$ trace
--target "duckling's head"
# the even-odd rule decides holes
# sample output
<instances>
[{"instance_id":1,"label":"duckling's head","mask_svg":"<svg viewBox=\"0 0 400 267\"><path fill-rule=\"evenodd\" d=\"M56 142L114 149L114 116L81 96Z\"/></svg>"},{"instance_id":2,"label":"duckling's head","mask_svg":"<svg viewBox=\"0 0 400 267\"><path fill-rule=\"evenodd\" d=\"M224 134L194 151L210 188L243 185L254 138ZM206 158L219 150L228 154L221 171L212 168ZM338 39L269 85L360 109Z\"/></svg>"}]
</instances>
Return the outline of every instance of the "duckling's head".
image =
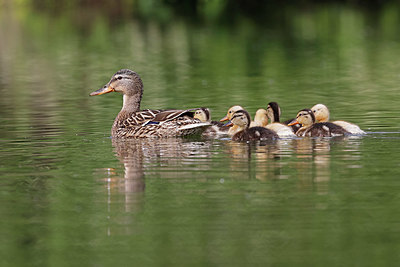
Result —
<instances>
[{"instance_id":1,"label":"duckling's head","mask_svg":"<svg viewBox=\"0 0 400 267\"><path fill-rule=\"evenodd\" d=\"M231 120L233 115L236 111L243 110L243 108L241 106L237 105L230 107L229 109L226 116L219 121L223 122L229 120Z\"/></svg>"},{"instance_id":2,"label":"duckling's head","mask_svg":"<svg viewBox=\"0 0 400 267\"><path fill-rule=\"evenodd\" d=\"M194 118L198 119L202 122L206 122L210 121L210 112L208 108L202 108L204 107L200 108L195 111Z\"/></svg>"},{"instance_id":3,"label":"duckling's head","mask_svg":"<svg viewBox=\"0 0 400 267\"><path fill-rule=\"evenodd\" d=\"M267 115L270 120L271 118L271 122L280 122L281 110L277 102L271 102L268 104L267 111Z\"/></svg>"},{"instance_id":4,"label":"duckling's head","mask_svg":"<svg viewBox=\"0 0 400 267\"><path fill-rule=\"evenodd\" d=\"M300 124L303 126L309 126L315 123L315 118L314 114L311 109L304 109L299 111L296 117L296 121L292 123L291 123L287 126L291 126L296 124Z\"/></svg>"},{"instance_id":5,"label":"duckling's head","mask_svg":"<svg viewBox=\"0 0 400 267\"><path fill-rule=\"evenodd\" d=\"M263 127L267 125L268 123L267 110L263 109L258 109L256 112L254 119L254 123L255 125Z\"/></svg>"},{"instance_id":6,"label":"duckling's head","mask_svg":"<svg viewBox=\"0 0 400 267\"><path fill-rule=\"evenodd\" d=\"M329 121L330 114L329 113L329 109L323 104L315 104L311 109L316 117L314 118L320 122L325 122Z\"/></svg>"},{"instance_id":7,"label":"duckling's head","mask_svg":"<svg viewBox=\"0 0 400 267\"><path fill-rule=\"evenodd\" d=\"M139 75L135 72L131 70L127 69L121 69L113 75L108 83L98 90L90 94L90 96L100 95L112 92L119 92L125 95L130 96L136 96L141 98L143 89L143 84L141 79Z\"/></svg>"},{"instance_id":8,"label":"duckling's head","mask_svg":"<svg viewBox=\"0 0 400 267\"><path fill-rule=\"evenodd\" d=\"M236 125L241 128L248 128L250 124L251 120L250 116L248 112L244 110L239 110L235 112L234 112L230 121L234 125Z\"/></svg>"}]
</instances>

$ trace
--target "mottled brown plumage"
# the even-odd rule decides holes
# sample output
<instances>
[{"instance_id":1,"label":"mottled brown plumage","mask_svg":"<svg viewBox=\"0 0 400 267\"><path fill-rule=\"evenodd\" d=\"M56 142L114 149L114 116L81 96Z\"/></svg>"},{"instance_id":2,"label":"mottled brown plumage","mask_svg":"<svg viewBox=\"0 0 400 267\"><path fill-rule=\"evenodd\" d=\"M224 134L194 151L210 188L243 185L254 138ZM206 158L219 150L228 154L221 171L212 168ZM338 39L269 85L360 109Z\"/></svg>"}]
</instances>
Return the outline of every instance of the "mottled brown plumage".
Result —
<instances>
[{"instance_id":1,"label":"mottled brown plumage","mask_svg":"<svg viewBox=\"0 0 400 267\"><path fill-rule=\"evenodd\" d=\"M122 69L113 75L108 83L100 89L89 95L99 95L111 92L119 92L123 94L123 106L116 118L111 129L111 136L117 138L138 138L161 137L172 137L189 135L201 132L211 124L204 123L199 120L194 118L194 113L196 109L176 110L149 110L151 109L140 110L140 104L143 92L143 84L141 78L136 72L126 69Z\"/></svg>"}]
</instances>

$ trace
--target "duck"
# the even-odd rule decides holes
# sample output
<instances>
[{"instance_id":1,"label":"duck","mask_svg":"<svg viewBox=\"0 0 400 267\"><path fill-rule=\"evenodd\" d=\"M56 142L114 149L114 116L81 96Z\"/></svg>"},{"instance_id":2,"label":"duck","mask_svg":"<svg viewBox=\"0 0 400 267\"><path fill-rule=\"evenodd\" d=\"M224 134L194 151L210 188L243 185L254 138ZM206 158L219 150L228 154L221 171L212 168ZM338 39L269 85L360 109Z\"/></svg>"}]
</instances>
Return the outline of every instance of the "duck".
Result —
<instances>
[{"instance_id":1,"label":"duck","mask_svg":"<svg viewBox=\"0 0 400 267\"><path fill-rule=\"evenodd\" d=\"M238 131L232 137L232 141L251 141L266 140L277 139L280 137L276 133L270 130L263 127L249 127L251 120L249 113L245 110L238 110L233 113L230 120L232 124L238 127Z\"/></svg>"},{"instance_id":2,"label":"duck","mask_svg":"<svg viewBox=\"0 0 400 267\"><path fill-rule=\"evenodd\" d=\"M328 122L330 117L330 113L329 110L326 105L322 104L315 104L311 109L313 112L317 121L322 122ZM358 125L345 121L341 120L338 120L330 122L340 126L353 135L361 135L366 134Z\"/></svg>"},{"instance_id":3,"label":"duck","mask_svg":"<svg viewBox=\"0 0 400 267\"><path fill-rule=\"evenodd\" d=\"M267 128L276 132L279 136L280 137L294 137L296 136L293 129L290 126L280 123L280 120L281 110L277 102L269 102L266 110L266 114L267 118L271 121L271 123L265 126Z\"/></svg>"},{"instance_id":4,"label":"duck","mask_svg":"<svg viewBox=\"0 0 400 267\"><path fill-rule=\"evenodd\" d=\"M205 123L207 122L211 124L210 128L209 126L205 131L203 131L202 135L208 136L219 135L223 134L221 135L227 134L230 127L225 125L224 123L217 121L213 121L211 120L210 111L208 108L202 107L198 109L197 109L194 114L194 118L200 120L200 121Z\"/></svg>"},{"instance_id":5,"label":"duck","mask_svg":"<svg viewBox=\"0 0 400 267\"><path fill-rule=\"evenodd\" d=\"M221 119L220 118L220 122L230 121L231 120L233 115L236 111L243 110L244 110L243 107L242 107L238 105L233 105L235 106L230 107L227 112L227 115ZM228 123L227 126L230 125L230 127L228 131L228 135L231 136L232 136L239 131L239 127L236 125Z\"/></svg>"},{"instance_id":6,"label":"duck","mask_svg":"<svg viewBox=\"0 0 400 267\"><path fill-rule=\"evenodd\" d=\"M321 122L317 123L313 111L310 109L303 109L298 112L296 117L296 121L289 124L289 125L299 124L302 126L296 133L297 136L302 137L325 137L340 136L347 135L350 133L344 129L340 126L329 122Z\"/></svg>"},{"instance_id":7,"label":"duck","mask_svg":"<svg viewBox=\"0 0 400 267\"><path fill-rule=\"evenodd\" d=\"M158 109L157 110L147 109L141 110L140 105L143 93L143 83L139 74L129 69L121 69L114 74L106 85L96 91L89 94L93 96L101 95L113 92L118 92L123 94L123 105L121 110L115 119L111 129L111 136L114 138L130 138L177 137L200 133L210 126L210 123L201 121L194 118L194 114L197 109L187 109L183 110L173 109L166 110Z\"/></svg>"}]
</instances>

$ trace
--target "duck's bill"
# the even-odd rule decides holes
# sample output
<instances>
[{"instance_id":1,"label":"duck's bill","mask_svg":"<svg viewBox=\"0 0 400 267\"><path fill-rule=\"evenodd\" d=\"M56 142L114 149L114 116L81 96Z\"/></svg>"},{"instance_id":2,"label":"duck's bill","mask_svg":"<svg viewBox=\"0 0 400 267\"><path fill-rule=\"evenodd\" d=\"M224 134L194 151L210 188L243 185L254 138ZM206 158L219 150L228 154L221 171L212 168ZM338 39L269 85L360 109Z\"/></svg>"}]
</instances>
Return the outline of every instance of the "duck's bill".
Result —
<instances>
[{"instance_id":1,"label":"duck's bill","mask_svg":"<svg viewBox=\"0 0 400 267\"><path fill-rule=\"evenodd\" d=\"M228 121L229 120L227 116L226 116L219 121L221 122Z\"/></svg>"},{"instance_id":2,"label":"duck's bill","mask_svg":"<svg viewBox=\"0 0 400 267\"><path fill-rule=\"evenodd\" d=\"M223 126L225 126L229 127L234 125L233 124L230 120L228 123Z\"/></svg>"},{"instance_id":3,"label":"duck's bill","mask_svg":"<svg viewBox=\"0 0 400 267\"><path fill-rule=\"evenodd\" d=\"M297 121L295 121L288 124L288 126L290 126L295 125L300 123Z\"/></svg>"},{"instance_id":4,"label":"duck's bill","mask_svg":"<svg viewBox=\"0 0 400 267\"><path fill-rule=\"evenodd\" d=\"M106 86L103 87L98 90L91 93L90 92L90 96L93 96L100 95L116 91L111 87L106 85Z\"/></svg>"}]
</instances>

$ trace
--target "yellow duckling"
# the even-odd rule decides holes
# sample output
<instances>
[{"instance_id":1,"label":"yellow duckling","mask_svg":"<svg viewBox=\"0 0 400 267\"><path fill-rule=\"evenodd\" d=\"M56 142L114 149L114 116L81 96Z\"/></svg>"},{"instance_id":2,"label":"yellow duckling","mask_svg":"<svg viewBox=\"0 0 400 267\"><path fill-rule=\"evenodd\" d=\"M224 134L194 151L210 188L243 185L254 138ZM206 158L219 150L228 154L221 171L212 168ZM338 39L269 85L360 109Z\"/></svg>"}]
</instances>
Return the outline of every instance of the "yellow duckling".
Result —
<instances>
[{"instance_id":1,"label":"yellow duckling","mask_svg":"<svg viewBox=\"0 0 400 267\"><path fill-rule=\"evenodd\" d=\"M315 119L320 122L327 122L329 121L330 113L328 108L323 104L315 104L311 109L315 115ZM358 135L366 134L363 130L359 129L361 128L355 124L340 120L339 121L335 121L331 122L342 127L343 128L351 134Z\"/></svg>"},{"instance_id":2,"label":"yellow duckling","mask_svg":"<svg viewBox=\"0 0 400 267\"><path fill-rule=\"evenodd\" d=\"M292 128L284 124L280 123L281 110L277 102L270 102L267 107L266 113L267 117L267 118L271 120L271 123L265 126L267 128L276 132L279 136L280 137L294 137L296 136Z\"/></svg>"},{"instance_id":3,"label":"yellow duckling","mask_svg":"<svg viewBox=\"0 0 400 267\"><path fill-rule=\"evenodd\" d=\"M206 129L202 134L203 135L215 135L228 134L228 131L231 127L227 126L221 122L217 121L211 121L211 117L209 109L207 108L202 107L202 108L197 109L194 114L194 118L199 120L204 123L208 122L212 125Z\"/></svg>"},{"instance_id":4,"label":"yellow duckling","mask_svg":"<svg viewBox=\"0 0 400 267\"><path fill-rule=\"evenodd\" d=\"M230 121L233 125L238 127L238 132L233 135L232 138L233 141L250 141L265 140L276 139L280 137L274 132L268 129L261 127L249 127L251 120L250 116L248 112L244 110L238 110L232 114Z\"/></svg>"},{"instance_id":5,"label":"yellow duckling","mask_svg":"<svg viewBox=\"0 0 400 267\"><path fill-rule=\"evenodd\" d=\"M302 126L296 133L297 136L306 137L304 136L315 137L324 137L339 136L349 134L346 130L339 126L335 124L329 122L325 122L315 123L315 117L313 111L310 109L303 109L298 112L296 119L296 121L288 125L302 124Z\"/></svg>"},{"instance_id":6,"label":"yellow duckling","mask_svg":"<svg viewBox=\"0 0 400 267\"><path fill-rule=\"evenodd\" d=\"M236 105L229 108L226 116L219 121L222 122L226 121L231 120L233 115L236 111L243 110L242 106ZM232 136L239 131L238 127L237 125L233 125L229 128L228 133L228 135Z\"/></svg>"}]
</instances>

